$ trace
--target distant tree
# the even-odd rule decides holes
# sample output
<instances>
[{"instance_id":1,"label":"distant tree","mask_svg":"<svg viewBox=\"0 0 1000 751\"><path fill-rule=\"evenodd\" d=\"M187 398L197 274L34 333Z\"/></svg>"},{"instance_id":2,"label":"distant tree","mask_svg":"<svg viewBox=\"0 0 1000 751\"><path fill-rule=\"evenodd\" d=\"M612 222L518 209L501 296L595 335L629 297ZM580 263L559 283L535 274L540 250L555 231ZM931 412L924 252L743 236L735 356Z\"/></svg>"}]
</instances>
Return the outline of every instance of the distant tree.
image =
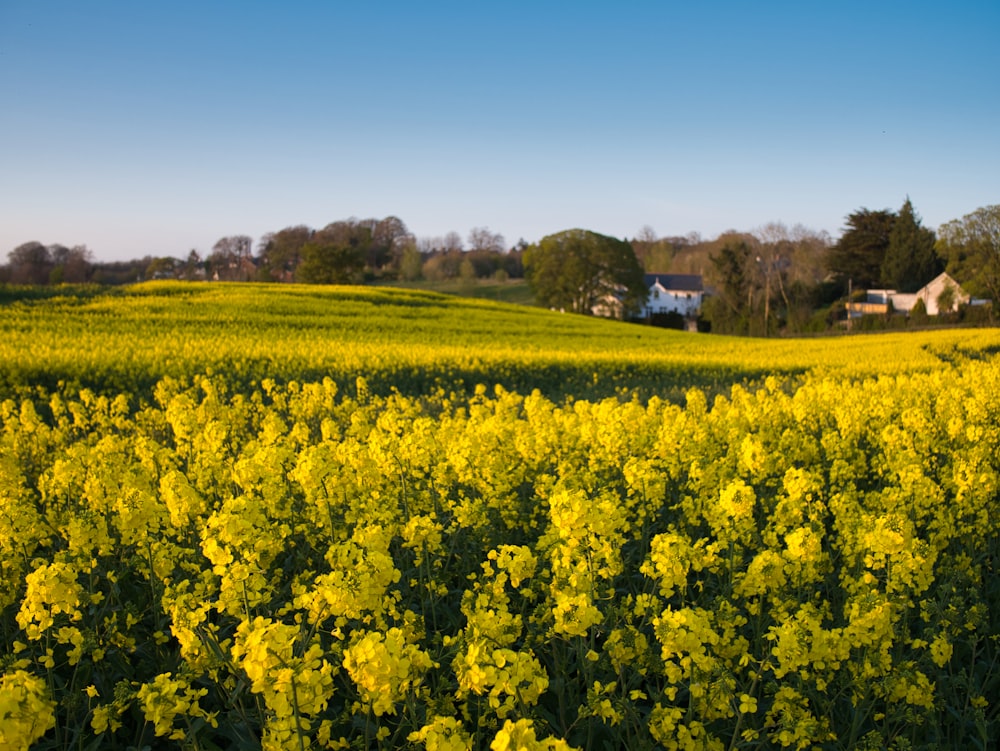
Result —
<instances>
[{"instance_id":1,"label":"distant tree","mask_svg":"<svg viewBox=\"0 0 1000 751\"><path fill-rule=\"evenodd\" d=\"M301 250L301 261L297 273L297 279L305 283L326 284L351 284L360 282L363 278L369 247L371 243L371 228L355 221L349 220L332 223L323 229L316 232L308 243Z\"/></svg>"},{"instance_id":2,"label":"distant tree","mask_svg":"<svg viewBox=\"0 0 1000 751\"><path fill-rule=\"evenodd\" d=\"M249 268L252 264L252 239L245 235L235 235L221 238L217 241L208 260L213 277L222 281L247 281L250 277Z\"/></svg>"},{"instance_id":3,"label":"distant tree","mask_svg":"<svg viewBox=\"0 0 1000 751\"><path fill-rule=\"evenodd\" d=\"M450 231L443 237L443 242L442 249L448 252L455 251L464 251L464 244L460 234L454 231Z\"/></svg>"},{"instance_id":4,"label":"distant tree","mask_svg":"<svg viewBox=\"0 0 1000 751\"><path fill-rule=\"evenodd\" d=\"M472 265L473 277L483 279L494 277L497 271L507 265L507 253L495 250L470 250L463 254L465 259Z\"/></svg>"},{"instance_id":5,"label":"distant tree","mask_svg":"<svg viewBox=\"0 0 1000 751\"><path fill-rule=\"evenodd\" d=\"M828 270L845 280L851 280L856 288L875 287L881 284L882 268L896 216L889 210L874 211L863 208L847 216L847 228L827 254Z\"/></svg>"},{"instance_id":6,"label":"distant tree","mask_svg":"<svg viewBox=\"0 0 1000 751\"><path fill-rule=\"evenodd\" d=\"M131 284L144 279L146 270L149 265L154 259L149 255L142 258L124 261L104 262L95 262L93 269L91 279L94 283L105 285Z\"/></svg>"},{"instance_id":7,"label":"distant tree","mask_svg":"<svg viewBox=\"0 0 1000 751\"><path fill-rule=\"evenodd\" d=\"M768 334L779 328L796 332L808 324L820 285L825 277L826 254L829 247L829 237L824 233L816 232L798 224L790 228L780 222L771 222L754 231L752 243L755 255L755 265L747 270L749 283L757 286L756 299L762 303L763 310L759 312L762 322L760 333Z\"/></svg>"},{"instance_id":8,"label":"distant tree","mask_svg":"<svg viewBox=\"0 0 1000 751\"><path fill-rule=\"evenodd\" d=\"M303 247L312 239L313 230L304 225L288 226L277 232L266 235L261 241L259 258L263 275L266 280L288 282L293 281L296 270L301 260Z\"/></svg>"},{"instance_id":9,"label":"distant tree","mask_svg":"<svg viewBox=\"0 0 1000 751\"><path fill-rule=\"evenodd\" d=\"M711 322L712 332L724 334L751 334L751 321L755 314L755 296L760 286L757 281L756 250L753 237L732 234L719 250L710 256L711 266L709 272L709 278L715 291L704 303L704 315Z\"/></svg>"},{"instance_id":10,"label":"distant tree","mask_svg":"<svg viewBox=\"0 0 1000 751\"><path fill-rule=\"evenodd\" d=\"M643 271L629 242L581 229L572 229L544 237L525 251L524 258L525 273L538 301L543 305L590 315L596 304L612 297L618 298L625 316L639 311L647 296Z\"/></svg>"},{"instance_id":11,"label":"distant tree","mask_svg":"<svg viewBox=\"0 0 1000 751\"><path fill-rule=\"evenodd\" d=\"M414 281L419 280L422 276L423 257L416 245L411 243L405 246L403 250L400 265L400 277L405 281Z\"/></svg>"},{"instance_id":12,"label":"distant tree","mask_svg":"<svg viewBox=\"0 0 1000 751\"><path fill-rule=\"evenodd\" d=\"M47 247L38 241L32 241L21 244L8 253L10 281L14 284L29 284L38 285L47 284L54 265L51 253Z\"/></svg>"},{"instance_id":13,"label":"distant tree","mask_svg":"<svg viewBox=\"0 0 1000 751\"><path fill-rule=\"evenodd\" d=\"M936 277L944 269L935 252L936 235L932 230L922 227L918 216L915 212L908 196L905 202L893 223L881 269L881 281L885 286L907 293L915 292Z\"/></svg>"},{"instance_id":14,"label":"distant tree","mask_svg":"<svg viewBox=\"0 0 1000 751\"><path fill-rule=\"evenodd\" d=\"M683 238L658 238L652 227L645 225L631 242L637 257L645 270L650 273L666 273L672 271L673 259L680 247L686 244Z\"/></svg>"},{"instance_id":15,"label":"distant tree","mask_svg":"<svg viewBox=\"0 0 1000 751\"><path fill-rule=\"evenodd\" d=\"M176 276L178 263L176 259L169 257L159 257L151 259L151 261L146 267L144 275L144 279L162 279L173 278Z\"/></svg>"},{"instance_id":16,"label":"distant tree","mask_svg":"<svg viewBox=\"0 0 1000 751\"><path fill-rule=\"evenodd\" d=\"M69 248L56 244L48 247L52 265L49 277L49 282L54 284L65 283L76 284L88 282L92 273L93 257L91 251L84 245L79 245Z\"/></svg>"},{"instance_id":17,"label":"distant tree","mask_svg":"<svg viewBox=\"0 0 1000 751\"><path fill-rule=\"evenodd\" d=\"M476 270L474 265L467 255L461 262L459 268L459 277L463 284L472 284L477 278Z\"/></svg>"},{"instance_id":18,"label":"distant tree","mask_svg":"<svg viewBox=\"0 0 1000 751\"><path fill-rule=\"evenodd\" d=\"M795 245L786 226L779 222L772 222L758 229L755 234L756 244L755 265L751 267L749 283L756 283L760 289L760 298L763 303L762 330L765 336L769 334L773 327L772 313L777 302L786 312L791 306L785 281L791 266L791 260Z\"/></svg>"},{"instance_id":19,"label":"distant tree","mask_svg":"<svg viewBox=\"0 0 1000 751\"><path fill-rule=\"evenodd\" d=\"M518 242L513 248L503 255L503 270L507 272L509 278L524 278L524 265L523 260L525 252L530 245L522 238Z\"/></svg>"},{"instance_id":20,"label":"distant tree","mask_svg":"<svg viewBox=\"0 0 1000 751\"><path fill-rule=\"evenodd\" d=\"M191 280L205 279L205 273L204 264L200 255L196 249L191 249L181 268L181 273L184 279Z\"/></svg>"},{"instance_id":21,"label":"distant tree","mask_svg":"<svg viewBox=\"0 0 1000 751\"><path fill-rule=\"evenodd\" d=\"M464 258L463 252L458 250L436 252L430 255L423 264L422 273L425 278L431 281L444 281L457 278L460 272L460 267Z\"/></svg>"},{"instance_id":22,"label":"distant tree","mask_svg":"<svg viewBox=\"0 0 1000 751\"><path fill-rule=\"evenodd\" d=\"M945 285L937 297L936 301L938 312L945 314L953 312L956 303L957 297L956 289L950 283Z\"/></svg>"},{"instance_id":23,"label":"distant tree","mask_svg":"<svg viewBox=\"0 0 1000 751\"><path fill-rule=\"evenodd\" d=\"M375 223L372 229L372 238L369 250L368 266L373 271L388 268L398 269L401 261L403 251L406 246L413 243L413 237L402 220L394 216L390 216Z\"/></svg>"},{"instance_id":24,"label":"distant tree","mask_svg":"<svg viewBox=\"0 0 1000 751\"><path fill-rule=\"evenodd\" d=\"M70 249L64 245L56 243L48 246L48 249L51 266L47 282L50 284L61 284L65 282L65 271L64 264L70 253Z\"/></svg>"},{"instance_id":25,"label":"distant tree","mask_svg":"<svg viewBox=\"0 0 1000 751\"><path fill-rule=\"evenodd\" d=\"M489 251L501 253L505 250L505 240L502 234L492 232L486 227L476 227L469 232L468 241L470 250L475 251Z\"/></svg>"},{"instance_id":26,"label":"distant tree","mask_svg":"<svg viewBox=\"0 0 1000 751\"><path fill-rule=\"evenodd\" d=\"M417 242L417 247L426 259L441 254L462 253L465 247L463 239L460 234L454 231L450 231L443 236L425 237L420 238Z\"/></svg>"},{"instance_id":27,"label":"distant tree","mask_svg":"<svg viewBox=\"0 0 1000 751\"><path fill-rule=\"evenodd\" d=\"M992 205L979 208L962 218L946 223L939 228L936 248L940 257L946 260L948 272L972 294L988 297L996 304L1000 301L1000 205Z\"/></svg>"},{"instance_id":28,"label":"distant tree","mask_svg":"<svg viewBox=\"0 0 1000 751\"><path fill-rule=\"evenodd\" d=\"M71 248L69 253L64 262L65 278L68 283L81 283L89 281L93 270L94 258L92 251L85 245L76 245Z\"/></svg>"},{"instance_id":29,"label":"distant tree","mask_svg":"<svg viewBox=\"0 0 1000 751\"><path fill-rule=\"evenodd\" d=\"M832 240L827 232L814 230L797 223L788 230L790 239L793 245L788 276L791 283L798 283L809 286L819 285L828 278L827 257L832 245Z\"/></svg>"}]
</instances>

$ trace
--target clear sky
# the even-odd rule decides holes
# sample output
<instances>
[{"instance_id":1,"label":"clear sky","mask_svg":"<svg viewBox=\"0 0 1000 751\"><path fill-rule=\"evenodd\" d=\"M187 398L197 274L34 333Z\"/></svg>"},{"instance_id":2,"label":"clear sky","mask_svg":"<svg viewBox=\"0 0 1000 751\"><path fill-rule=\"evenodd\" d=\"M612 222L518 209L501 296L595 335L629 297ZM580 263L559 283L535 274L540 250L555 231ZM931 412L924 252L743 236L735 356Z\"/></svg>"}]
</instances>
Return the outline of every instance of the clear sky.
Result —
<instances>
[{"instance_id":1,"label":"clear sky","mask_svg":"<svg viewBox=\"0 0 1000 751\"><path fill-rule=\"evenodd\" d=\"M209 251L219 237L236 234L259 236L297 223L319 228L334 220L396 215L420 238L485 226L514 243L573 227L632 238L647 224L662 236L748 230L776 220L840 235L846 215L860 207L899 209L908 195L930 229L1000 199L1000 0L795 2L472 2L253 2L0 0L0 258L26 240L88 246L101 261Z\"/></svg>"}]
</instances>

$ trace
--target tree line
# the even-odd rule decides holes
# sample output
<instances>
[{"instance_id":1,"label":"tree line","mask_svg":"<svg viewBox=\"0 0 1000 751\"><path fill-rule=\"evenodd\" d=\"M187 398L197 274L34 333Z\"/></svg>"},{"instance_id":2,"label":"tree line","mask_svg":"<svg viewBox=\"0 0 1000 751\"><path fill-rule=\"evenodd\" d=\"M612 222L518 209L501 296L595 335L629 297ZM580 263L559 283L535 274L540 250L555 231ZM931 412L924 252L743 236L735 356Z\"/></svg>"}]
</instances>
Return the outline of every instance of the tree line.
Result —
<instances>
[{"instance_id":1,"label":"tree line","mask_svg":"<svg viewBox=\"0 0 1000 751\"><path fill-rule=\"evenodd\" d=\"M8 253L8 263L0 268L0 283L39 285L66 283L120 284L144 280L168 278L194 280L282 282L325 284L353 284L384 280L405 281L524 277L520 259L525 241L509 249L503 236L484 227L473 228L465 240L457 233L417 240L399 217L391 216L381 219L349 219L335 221L318 230L300 224L264 234L256 243L249 235L231 235L220 238L206 255L193 248L185 258L148 256L126 262L98 263L87 246L45 245L37 241L24 243Z\"/></svg>"},{"instance_id":2,"label":"tree line","mask_svg":"<svg viewBox=\"0 0 1000 751\"><path fill-rule=\"evenodd\" d=\"M852 294L859 298L869 289L885 289L905 293L917 292L945 270L972 295L994 302L1000 297L1000 206L986 206L940 227L936 232L924 226L908 197L898 211L858 209L847 216L845 229L837 241L797 226L790 230L779 224L770 224L753 233L732 233L719 239L717 249L709 255L706 277L715 292L704 307L713 331L739 334L768 335L785 331L792 333L823 330L836 324L836 319L846 316L845 303ZM952 297L950 320L992 316L990 308L958 310ZM898 318L881 320L872 317L866 325L877 326L906 322Z\"/></svg>"},{"instance_id":3,"label":"tree line","mask_svg":"<svg viewBox=\"0 0 1000 751\"><path fill-rule=\"evenodd\" d=\"M15 284L124 283L156 278L287 283L352 284L379 281L527 279L540 305L591 315L612 297L624 318L637 313L645 299L644 273L701 274L709 291L701 313L707 326L717 333L764 335L818 331L834 325L851 290L882 288L914 293L945 269L971 294L991 300L1000 299L1000 206L986 206L941 226L937 232L924 226L908 197L898 211L859 209L848 215L843 233L835 242L826 234L799 225L769 224L750 232L728 231L708 241L696 234L660 238L647 226L631 239L612 238L579 228L550 235L530 245L522 240L510 248L501 234L475 227L464 240L456 231L441 237L417 239L400 218L338 220L318 230L300 224L264 234L255 245L248 235L222 236L205 257L193 249L186 258L148 257L127 262L97 263L86 246L45 245L28 241L8 253L8 263L0 269L0 281Z\"/></svg>"}]
</instances>

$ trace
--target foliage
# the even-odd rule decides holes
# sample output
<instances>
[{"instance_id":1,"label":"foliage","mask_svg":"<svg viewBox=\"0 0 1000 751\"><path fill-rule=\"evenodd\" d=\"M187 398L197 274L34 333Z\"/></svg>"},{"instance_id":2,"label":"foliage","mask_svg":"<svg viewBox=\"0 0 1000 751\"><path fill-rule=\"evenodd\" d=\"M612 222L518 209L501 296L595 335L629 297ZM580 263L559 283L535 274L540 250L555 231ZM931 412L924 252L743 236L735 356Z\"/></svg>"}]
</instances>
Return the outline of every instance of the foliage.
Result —
<instances>
[{"instance_id":1,"label":"foliage","mask_svg":"<svg viewBox=\"0 0 1000 751\"><path fill-rule=\"evenodd\" d=\"M347 222L336 222L315 233L301 248L301 261L296 272L296 280L311 284L349 284L361 281L366 259L372 245L372 231L370 227Z\"/></svg>"},{"instance_id":2,"label":"foliage","mask_svg":"<svg viewBox=\"0 0 1000 751\"><path fill-rule=\"evenodd\" d=\"M919 217L915 213L908 197L893 223L881 268L881 281L889 288L906 293L916 292L942 272L943 267L935 251L936 236L933 231L921 226Z\"/></svg>"},{"instance_id":3,"label":"foliage","mask_svg":"<svg viewBox=\"0 0 1000 751\"><path fill-rule=\"evenodd\" d=\"M46 246L36 241L32 241L20 245L8 253L7 281L16 284L31 284L36 285L69 283L80 284L90 280L93 264L93 255L86 246L75 246L71 248L58 244Z\"/></svg>"},{"instance_id":4,"label":"foliage","mask_svg":"<svg viewBox=\"0 0 1000 751\"><path fill-rule=\"evenodd\" d=\"M277 232L265 236L261 242L261 267L267 280L276 281L289 281L294 279L295 272L302 258L303 247L310 242L314 233L310 228L304 225L298 225L285 228Z\"/></svg>"},{"instance_id":5,"label":"foliage","mask_svg":"<svg viewBox=\"0 0 1000 751\"><path fill-rule=\"evenodd\" d=\"M638 312L647 295L643 271L630 244L625 241L581 229L572 229L544 237L525 251L524 262L526 275L540 304L556 309L591 315L595 308L602 305L611 309L620 308L620 313L625 317Z\"/></svg>"},{"instance_id":6,"label":"foliage","mask_svg":"<svg viewBox=\"0 0 1000 751\"><path fill-rule=\"evenodd\" d=\"M670 238L658 238L652 227L646 226L640 230L637 236L631 239L631 243L638 259L647 273L667 273L671 271L674 260L678 253L688 247L695 244L693 238L674 237Z\"/></svg>"},{"instance_id":7,"label":"foliage","mask_svg":"<svg viewBox=\"0 0 1000 751\"><path fill-rule=\"evenodd\" d=\"M1000 204L980 208L962 218L947 223L939 228L937 248L939 254L946 259L948 272L974 294L987 296L995 302L1000 301Z\"/></svg>"},{"instance_id":8,"label":"foliage","mask_svg":"<svg viewBox=\"0 0 1000 751\"><path fill-rule=\"evenodd\" d=\"M415 246L410 245L403 250L400 268L400 279L404 281L416 281L422 279L422 272L423 260L421 255Z\"/></svg>"},{"instance_id":9,"label":"foliage","mask_svg":"<svg viewBox=\"0 0 1000 751\"><path fill-rule=\"evenodd\" d=\"M214 279L222 281L248 281L254 278L256 272L252 259L252 239L246 235L235 235L221 238L214 244L212 252L207 260L208 267Z\"/></svg>"},{"instance_id":10,"label":"foliage","mask_svg":"<svg viewBox=\"0 0 1000 751\"><path fill-rule=\"evenodd\" d=\"M957 293L955 287L949 283L945 285L935 301L939 312L945 314L953 312L956 306L956 297Z\"/></svg>"},{"instance_id":11,"label":"foliage","mask_svg":"<svg viewBox=\"0 0 1000 751\"><path fill-rule=\"evenodd\" d=\"M839 239L830 250L827 258L830 271L846 280L851 280L856 288L870 288L880 286L882 279L882 269L896 217L894 213L888 210L871 210L863 208L848 215L846 228Z\"/></svg>"},{"instance_id":12,"label":"foliage","mask_svg":"<svg viewBox=\"0 0 1000 751\"><path fill-rule=\"evenodd\" d=\"M780 223L771 223L760 228L752 234L728 233L720 237L709 254L706 278L714 293L703 305L703 316L711 322L713 332L743 335L769 336L778 333L800 333L808 328L815 308L821 304L829 239L822 233L816 233L801 226L789 228Z\"/></svg>"},{"instance_id":13,"label":"foliage","mask_svg":"<svg viewBox=\"0 0 1000 751\"><path fill-rule=\"evenodd\" d=\"M705 303L705 317L711 321L713 331L717 333L743 335L749 334L754 308L754 298L755 286L752 281L755 271L755 253L749 238L732 237L717 254L710 257L712 266L710 277L714 284L715 294Z\"/></svg>"}]
</instances>

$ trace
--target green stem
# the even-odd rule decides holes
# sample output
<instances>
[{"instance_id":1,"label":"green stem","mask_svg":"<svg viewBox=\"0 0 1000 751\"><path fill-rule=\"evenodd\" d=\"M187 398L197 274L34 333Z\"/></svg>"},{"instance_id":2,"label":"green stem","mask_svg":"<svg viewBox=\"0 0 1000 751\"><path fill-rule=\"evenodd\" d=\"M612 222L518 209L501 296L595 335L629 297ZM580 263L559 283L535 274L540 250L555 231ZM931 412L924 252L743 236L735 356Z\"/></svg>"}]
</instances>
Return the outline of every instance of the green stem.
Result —
<instances>
[{"instance_id":1,"label":"green stem","mask_svg":"<svg viewBox=\"0 0 1000 751\"><path fill-rule=\"evenodd\" d=\"M305 746L303 738L300 714L297 699L297 690L295 680L294 669L291 674L291 696L292 700L293 714L295 721L296 734L299 751L305 751Z\"/></svg>"}]
</instances>

